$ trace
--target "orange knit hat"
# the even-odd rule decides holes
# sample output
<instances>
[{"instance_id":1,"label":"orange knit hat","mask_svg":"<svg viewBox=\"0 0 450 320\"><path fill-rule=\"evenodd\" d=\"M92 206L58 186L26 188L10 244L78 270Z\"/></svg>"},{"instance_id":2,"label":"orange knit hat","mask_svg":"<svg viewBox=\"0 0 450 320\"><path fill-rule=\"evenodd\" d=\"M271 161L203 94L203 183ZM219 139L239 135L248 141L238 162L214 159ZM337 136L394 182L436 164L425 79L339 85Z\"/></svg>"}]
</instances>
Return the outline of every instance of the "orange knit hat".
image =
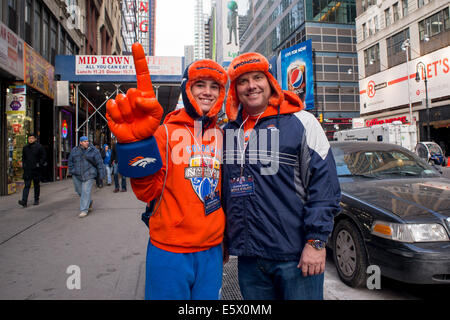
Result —
<instances>
[{"instance_id":1,"label":"orange knit hat","mask_svg":"<svg viewBox=\"0 0 450 320\"><path fill-rule=\"evenodd\" d=\"M253 52L242 54L234 59L230 64L227 71L230 79L230 88L229 88L226 106L226 113L229 120L234 121L237 117L239 105L240 102L237 96L236 89L236 79L245 73L257 71L263 72L266 76L272 88L272 95L269 100L269 105L278 106L284 101L284 96L281 88L277 81L269 71L269 62L263 55Z\"/></svg>"},{"instance_id":2,"label":"orange knit hat","mask_svg":"<svg viewBox=\"0 0 450 320\"><path fill-rule=\"evenodd\" d=\"M203 113L192 94L191 87L197 80L209 78L215 80L220 86L220 91L218 99L216 103L205 116L209 118L214 118L221 109L225 98L225 89L228 79L226 71L218 64L214 60L204 59L202 60L198 60L189 65L186 69L183 76L183 80L181 84L181 91L184 105L187 112L192 118L196 119L203 116Z\"/></svg>"}]
</instances>

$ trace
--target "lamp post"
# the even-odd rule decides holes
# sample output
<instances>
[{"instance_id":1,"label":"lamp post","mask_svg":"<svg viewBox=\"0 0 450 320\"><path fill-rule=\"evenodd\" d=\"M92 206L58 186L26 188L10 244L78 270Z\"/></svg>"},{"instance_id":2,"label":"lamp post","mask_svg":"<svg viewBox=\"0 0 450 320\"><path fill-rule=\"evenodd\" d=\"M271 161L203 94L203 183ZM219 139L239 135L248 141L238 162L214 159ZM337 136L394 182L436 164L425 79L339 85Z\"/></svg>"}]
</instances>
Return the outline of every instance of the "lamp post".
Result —
<instances>
[{"instance_id":1,"label":"lamp post","mask_svg":"<svg viewBox=\"0 0 450 320\"><path fill-rule=\"evenodd\" d=\"M407 79L408 91L409 107L410 121L411 125L413 123L412 108L410 92L409 75L409 53L410 43L410 39L408 38L403 42L401 47L403 51L406 51L407 60L406 64L407 70Z\"/></svg>"},{"instance_id":2,"label":"lamp post","mask_svg":"<svg viewBox=\"0 0 450 320\"><path fill-rule=\"evenodd\" d=\"M422 69L424 82L425 84L426 103L427 123L427 141L431 141L430 132L430 115L428 102L428 98L427 79L426 68L424 63L420 62L418 62L416 66L416 75L415 79L418 83L420 80L419 67L423 68Z\"/></svg>"}]
</instances>

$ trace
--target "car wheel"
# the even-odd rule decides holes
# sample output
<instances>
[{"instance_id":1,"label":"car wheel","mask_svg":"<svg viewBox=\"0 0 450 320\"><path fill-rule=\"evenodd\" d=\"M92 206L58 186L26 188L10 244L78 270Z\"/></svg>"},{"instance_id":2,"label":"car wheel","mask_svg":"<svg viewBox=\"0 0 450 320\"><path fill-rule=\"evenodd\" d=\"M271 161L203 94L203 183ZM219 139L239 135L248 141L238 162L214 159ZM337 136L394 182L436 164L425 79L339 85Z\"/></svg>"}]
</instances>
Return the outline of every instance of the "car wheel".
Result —
<instances>
[{"instance_id":1,"label":"car wheel","mask_svg":"<svg viewBox=\"0 0 450 320\"><path fill-rule=\"evenodd\" d=\"M351 287L360 287L366 284L367 275L366 271L368 263L365 248L361 234L354 224L348 220L341 220L336 226L333 233L333 254L334 260L339 276L344 283Z\"/></svg>"}]
</instances>

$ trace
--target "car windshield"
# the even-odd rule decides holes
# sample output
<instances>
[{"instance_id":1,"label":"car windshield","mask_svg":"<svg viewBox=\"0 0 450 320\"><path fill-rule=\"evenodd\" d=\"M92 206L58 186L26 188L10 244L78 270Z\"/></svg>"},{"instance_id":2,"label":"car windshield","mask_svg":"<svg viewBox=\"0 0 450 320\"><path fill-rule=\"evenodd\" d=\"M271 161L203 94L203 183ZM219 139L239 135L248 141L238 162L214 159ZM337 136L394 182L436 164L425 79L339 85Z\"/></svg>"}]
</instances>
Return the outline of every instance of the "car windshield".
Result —
<instances>
[{"instance_id":1,"label":"car windshield","mask_svg":"<svg viewBox=\"0 0 450 320\"><path fill-rule=\"evenodd\" d=\"M383 179L387 178L408 177L435 177L440 176L438 172L417 157L400 149L388 150L367 150L347 152L338 147L332 148L336 163L338 176L341 177L358 176L359 177Z\"/></svg>"},{"instance_id":2,"label":"car windshield","mask_svg":"<svg viewBox=\"0 0 450 320\"><path fill-rule=\"evenodd\" d=\"M438 145L436 144L427 144L427 146L431 154L442 154L442 153Z\"/></svg>"}]
</instances>

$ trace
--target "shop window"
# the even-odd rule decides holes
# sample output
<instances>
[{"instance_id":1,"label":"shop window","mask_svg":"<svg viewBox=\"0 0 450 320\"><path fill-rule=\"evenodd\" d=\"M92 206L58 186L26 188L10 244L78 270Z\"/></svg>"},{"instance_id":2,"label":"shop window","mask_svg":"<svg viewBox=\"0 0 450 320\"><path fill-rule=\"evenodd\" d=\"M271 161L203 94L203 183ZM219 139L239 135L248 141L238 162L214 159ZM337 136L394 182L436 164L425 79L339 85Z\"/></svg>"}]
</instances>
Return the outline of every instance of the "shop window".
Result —
<instances>
[{"instance_id":1,"label":"shop window","mask_svg":"<svg viewBox=\"0 0 450 320\"><path fill-rule=\"evenodd\" d=\"M8 194L13 193L20 189L23 185L22 152L23 147L27 144L28 135L34 131L33 115L34 113L34 103L33 99L25 94L25 89L21 89L22 86L11 86L7 91L7 105L10 106L14 102L20 102L21 106L19 107L11 107L11 110L7 110L7 145L8 155L7 174Z\"/></svg>"}]
</instances>

